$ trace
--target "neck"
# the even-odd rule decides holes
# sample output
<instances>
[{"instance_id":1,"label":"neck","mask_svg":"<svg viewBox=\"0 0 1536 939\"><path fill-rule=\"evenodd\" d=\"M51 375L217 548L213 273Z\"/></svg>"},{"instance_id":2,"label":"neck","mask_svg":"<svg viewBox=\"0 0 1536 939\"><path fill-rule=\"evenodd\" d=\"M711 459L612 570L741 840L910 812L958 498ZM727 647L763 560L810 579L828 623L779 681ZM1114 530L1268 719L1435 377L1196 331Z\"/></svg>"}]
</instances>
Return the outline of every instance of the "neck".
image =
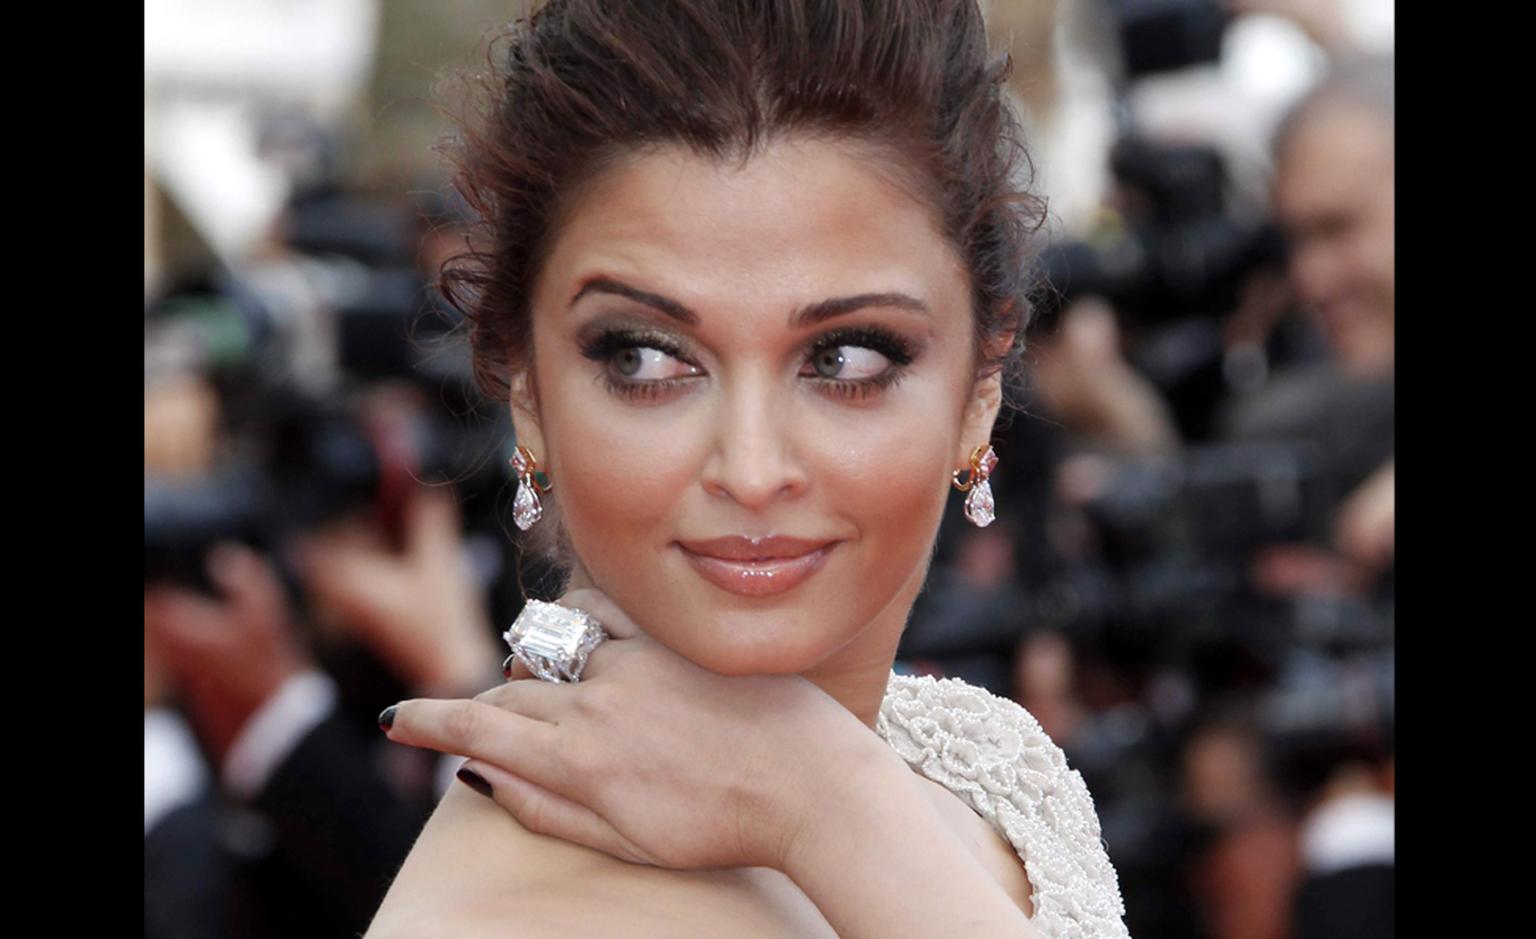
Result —
<instances>
[{"instance_id":1,"label":"neck","mask_svg":"<svg viewBox=\"0 0 1536 939\"><path fill-rule=\"evenodd\" d=\"M850 642L802 675L840 703L873 731L884 699L900 639L916 599L926 579L928 563L919 567L883 610Z\"/></svg>"}]
</instances>

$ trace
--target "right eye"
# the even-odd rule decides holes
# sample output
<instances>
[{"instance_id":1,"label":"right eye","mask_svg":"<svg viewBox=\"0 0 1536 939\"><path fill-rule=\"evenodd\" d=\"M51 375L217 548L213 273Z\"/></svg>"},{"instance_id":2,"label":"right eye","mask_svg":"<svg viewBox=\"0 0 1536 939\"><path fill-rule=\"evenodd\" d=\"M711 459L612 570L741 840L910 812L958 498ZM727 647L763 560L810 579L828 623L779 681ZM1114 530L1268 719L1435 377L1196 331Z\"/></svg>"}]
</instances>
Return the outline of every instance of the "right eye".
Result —
<instances>
[{"instance_id":1,"label":"right eye","mask_svg":"<svg viewBox=\"0 0 1536 939\"><path fill-rule=\"evenodd\" d=\"M678 359L669 352L651 346L629 345L610 350L609 362L616 373L629 381L663 381L668 379L695 376L703 373L700 369Z\"/></svg>"},{"instance_id":2,"label":"right eye","mask_svg":"<svg viewBox=\"0 0 1536 939\"><path fill-rule=\"evenodd\" d=\"M650 400L680 388L705 374L701 368L689 362L681 347L671 339L647 330L609 329L583 341L581 347L583 356L598 364L600 377L611 392L626 398Z\"/></svg>"}]
</instances>

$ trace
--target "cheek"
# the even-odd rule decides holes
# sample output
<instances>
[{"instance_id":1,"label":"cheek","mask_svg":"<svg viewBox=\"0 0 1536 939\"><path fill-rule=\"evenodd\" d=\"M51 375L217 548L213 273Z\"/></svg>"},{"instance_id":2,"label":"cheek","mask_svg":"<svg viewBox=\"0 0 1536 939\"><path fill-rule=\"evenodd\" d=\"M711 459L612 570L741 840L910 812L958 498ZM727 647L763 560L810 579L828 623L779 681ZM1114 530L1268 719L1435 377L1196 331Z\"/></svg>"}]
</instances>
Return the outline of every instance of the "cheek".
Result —
<instances>
[{"instance_id":1,"label":"cheek","mask_svg":"<svg viewBox=\"0 0 1536 939\"><path fill-rule=\"evenodd\" d=\"M949 494L949 473L959 442L957 438L958 389L937 384L925 388L909 387L894 407L855 418L843 413L837 427L827 426L806 437L815 454L815 479L820 489L818 505L856 538L844 560L843 589L829 600L845 640L851 630L874 619L896 597L915 592L913 581L925 568ZM845 589L848 582L860 584L858 591Z\"/></svg>"},{"instance_id":2,"label":"cheek","mask_svg":"<svg viewBox=\"0 0 1536 939\"><path fill-rule=\"evenodd\" d=\"M578 367L572 378L543 387L542 419L552 459L551 472L572 546L593 579L662 642L699 664L724 673L787 673L808 670L877 622L904 623L904 616L881 616L896 601L912 601L949 494L948 475L956 451L961 390L941 369L900 382L880 404L867 407L829 399L814 392L789 396L781 404L794 409L788 419L774 422L809 483L798 505L784 500L760 511L754 519L793 527L794 532L845 538L833 564L777 603L730 598L695 576L670 546L680 536L721 533L724 520L745 521L754 515L705 491L701 477L721 426L719 398L704 392L637 407L617 398Z\"/></svg>"},{"instance_id":3,"label":"cheek","mask_svg":"<svg viewBox=\"0 0 1536 939\"><path fill-rule=\"evenodd\" d=\"M858 528L869 558L890 567L895 575L930 548L928 541L943 510L949 464L957 447L955 415L932 405L950 399L936 391L910 397L913 406L847 425L834 435L830 427L819 439L838 442L836 447L823 447L820 479L834 508Z\"/></svg>"},{"instance_id":4,"label":"cheek","mask_svg":"<svg viewBox=\"0 0 1536 939\"><path fill-rule=\"evenodd\" d=\"M565 522L574 549L595 577L630 570L641 551L661 548L663 540L677 536L670 523L678 514L679 503L693 478L694 463L689 442L663 416L668 409L628 409L600 385L582 377L552 391L544 409L546 436L556 462L552 469Z\"/></svg>"}]
</instances>

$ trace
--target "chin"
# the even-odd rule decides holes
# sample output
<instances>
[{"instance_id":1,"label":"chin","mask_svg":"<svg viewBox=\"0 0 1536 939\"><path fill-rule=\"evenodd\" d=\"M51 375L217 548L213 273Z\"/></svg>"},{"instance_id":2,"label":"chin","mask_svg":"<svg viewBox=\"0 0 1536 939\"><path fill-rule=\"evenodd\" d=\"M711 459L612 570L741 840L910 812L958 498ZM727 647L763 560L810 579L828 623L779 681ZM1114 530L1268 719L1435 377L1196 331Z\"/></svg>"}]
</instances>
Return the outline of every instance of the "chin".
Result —
<instances>
[{"instance_id":1,"label":"chin","mask_svg":"<svg viewBox=\"0 0 1536 939\"><path fill-rule=\"evenodd\" d=\"M792 607L767 610L721 610L695 622L687 636L652 636L694 663L718 674L730 676L799 674L811 670L835 650L830 622L817 625L797 615ZM709 609L701 605L693 609Z\"/></svg>"}]
</instances>

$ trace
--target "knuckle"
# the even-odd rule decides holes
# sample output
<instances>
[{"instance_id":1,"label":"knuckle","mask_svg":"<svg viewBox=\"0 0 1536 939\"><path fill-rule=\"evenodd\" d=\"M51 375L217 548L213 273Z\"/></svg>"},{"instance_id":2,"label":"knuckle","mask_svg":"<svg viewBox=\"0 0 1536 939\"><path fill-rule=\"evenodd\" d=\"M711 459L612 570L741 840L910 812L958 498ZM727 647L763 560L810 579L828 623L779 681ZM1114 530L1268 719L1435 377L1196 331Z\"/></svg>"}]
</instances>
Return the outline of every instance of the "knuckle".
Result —
<instances>
[{"instance_id":1,"label":"knuckle","mask_svg":"<svg viewBox=\"0 0 1536 939\"><path fill-rule=\"evenodd\" d=\"M530 797L524 797L521 803L521 810L518 816L526 829L534 833L549 836L555 836L559 834L554 823L554 816L547 802Z\"/></svg>"},{"instance_id":2,"label":"knuckle","mask_svg":"<svg viewBox=\"0 0 1536 939\"><path fill-rule=\"evenodd\" d=\"M546 814L524 790L518 789L502 795L505 806L526 830L539 834L549 834L546 827Z\"/></svg>"},{"instance_id":3,"label":"knuckle","mask_svg":"<svg viewBox=\"0 0 1536 939\"><path fill-rule=\"evenodd\" d=\"M474 696L472 700L478 703L498 707L502 707L508 694L507 685L498 685L480 693Z\"/></svg>"},{"instance_id":4,"label":"knuckle","mask_svg":"<svg viewBox=\"0 0 1536 939\"><path fill-rule=\"evenodd\" d=\"M451 738L467 747L479 741L483 731L484 719L482 705L475 701L462 701L453 705L447 716L446 727Z\"/></svg>"},{"instance_id":5,"label":"knuckle","mask_svg":"<svg viewBox=\"0 0 1536 939\"><path fill-rule=\"evenodd\" d=\"M623 695L612 683L592 684L578 697L578 705L583 713L596 718L602 718L616 713Z\"/></svg>"},{"instance_id":6,"label":"knuckle","mask_svg":"<svg viewBox=\"0 0 1536 939\"><path fill-rule=\"evenodd\" d=\"M577 738L571 740L562 751L565 768L574 789L579 792L588 792L593 781L603 778L605 767L605 763L601 749L588 740Z\"/></svg>"}]
</instances>

